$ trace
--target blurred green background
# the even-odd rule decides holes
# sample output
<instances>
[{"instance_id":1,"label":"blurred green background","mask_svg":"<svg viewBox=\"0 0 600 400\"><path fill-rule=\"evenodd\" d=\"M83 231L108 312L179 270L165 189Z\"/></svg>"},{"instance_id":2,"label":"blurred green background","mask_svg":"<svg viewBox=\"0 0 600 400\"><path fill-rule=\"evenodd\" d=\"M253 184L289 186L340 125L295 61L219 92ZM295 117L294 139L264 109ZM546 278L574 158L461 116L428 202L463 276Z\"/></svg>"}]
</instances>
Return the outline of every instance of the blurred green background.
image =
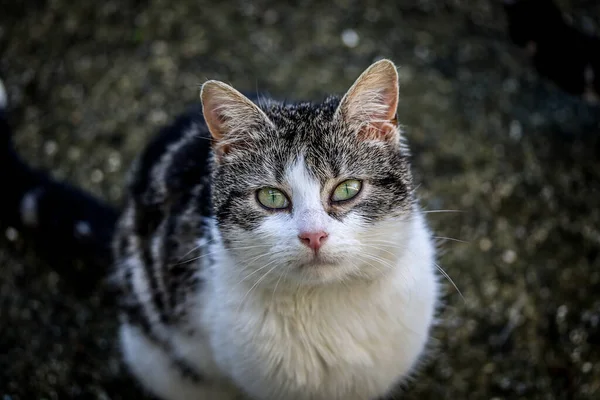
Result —
<instances>
[{"instance_id":1,"label":"blurred green background","mask_svg":"<svg viewBox=\"0 0 600 400\"><path fill-rule=\"evenodd\" d=\"M50 169L57 178L69 180L118 205L126 167L158 128L198 99L199 85L207 79L221 79L243 90L261 90L286 99L319 99L330 93L343 93L363 69L379 57L391 58L400 66L401 86L399 120L404 124L424 209L461 211L427 214L439 240L440 263L461 290L464 300L448 282L430 360L406 389L406 399L600 399L600 110L564 93L537 76L521 50L510 43L500 0L300 1L293 5L270 1L141 0L101 1L38 0L0 3L0 74L7 85L18 150L34 165ZM8 229L0 240L0 399L139 399L141 392L120 365L115 342L116 316L101 290L82 296L26 248L15 231ZM577 26L600 35L600 4L595 1L558 1Z\"/></svg>"}]
</instances>

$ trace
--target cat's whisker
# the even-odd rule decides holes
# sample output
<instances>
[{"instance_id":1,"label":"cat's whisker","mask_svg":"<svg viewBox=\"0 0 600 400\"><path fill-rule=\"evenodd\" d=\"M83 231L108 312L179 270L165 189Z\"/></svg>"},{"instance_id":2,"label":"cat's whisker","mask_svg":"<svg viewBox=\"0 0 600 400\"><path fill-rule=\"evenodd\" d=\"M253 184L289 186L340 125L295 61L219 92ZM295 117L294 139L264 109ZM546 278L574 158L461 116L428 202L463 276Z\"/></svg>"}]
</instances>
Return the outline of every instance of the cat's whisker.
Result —
<instances>
[{"instance_id":1,"label":"cat's whisker","mask_svg":"<svg viewBox=\"0 0 600 400\"><path fill-rule=\"evenodd\" d=\"M371 239L361 244L364 246L369 246L372 244L389 248L396 248L401 245L398 241L380 240L375 240ZM450 237L440 236L432 236L432 238L456 242L466 244L470 244L470 242ZM382 249L381 250L385 251L389 253L390 252Z\"/></svg>"},{"instance_id":2,"label":"cat's whisker","mask_svg":"<svg viewBox=\"0 0 600 400\"><path fill-rule=\"evenodd\" d=\"M469 244L470 242L454 238L450 237L440 236L433 236L433 238L438 239L446 240L451 241L453 241L461 243Z\"/></svg>"},{"instance_id":3,"label":"cat's whisker","mask_svg":"<svg viewBox=\"0 0 600 400\"><path fill-rule=\"evenodd\" d=\"M386 237L382 237L379 235L373 235L371 236L362 236L361 239L358 244L361 244L365 242L376 242L374 241L401 244L403 239L399 238L395 239L390 239Z\"/></svg>"},{"instance_id":4,"label":"cat's whisker","mask_svg":"<svg viewBox=\"0 0 600 400\"><path fill-rule=\"evenodd\" d=\"M239 313L239 308L243 305L245 300L247 297L256 286L265 279L268 274L278 267L278 264L277 264L270 269L260 278L256 281L253 285L246 293L240 302L240 303L238 307L238 311ZM274 262L273 261L268 264L266 265L268 265Z\"/></svg>"},{"instance_id":5,"label":"cat's whisker","mask_svg":"<svg viewBox=\"0 0 600 400\"><path fill-rule=\"evenodd\" d=\"M447 209L449 210L443 209L439 209L441 210L424 210L420 212L424 214L439 213L462 213L465 211L459 210L453 210Z\"/></svg>"},{"instance_id":6,"label":"cat's whisker","mask_svg":"<svg viewBox=\"0 0 600 400\"><path fill-rule=\"evenodd\" d=\"M268 262L268 263L253 271L247 275L243 277L243 279L236 284L236 286L242 283L248 279L249 277L266 268L273 263L278 261L279 260L275 259ZM262 256L266 255L268 255L271 253L266 253ZM259 258L261 257L257 257L257 259Z\"/></svg>"},{"instance_id":7,"label":"cat's whisker","mask_svg":"<svg viewBox=\"0 0 600 400\"><path fill-rule=\"evenodd\" d=\"M196 245L198 246L195 246L187 252L180 257L178 259L172 266L177 265L189 255L193 252L201 248L202 246L200 245Z\"/></svg>"},{"instance_id":8,"label":"cat's whisker","mask_svg":"<svg viewBox=\"0 0 600 400\"><path fill-rule=\"evenodd\" d=\"M466 303L466 300L462 293L450 276L439 264L434 261L432 261L434 265L435 265L437 269L452 285L465 303ZM409 249L405 249L408 251L415 256L417 256Z\"/></svg>"},{"instance_id":9,"label":"cat's whisker","mask_svg":"<svg viewBox=\"0 0 600 400\"><path fill-rule=\"evenodd\" d=\"M392 248L401 246L402 243L398 240L375 239L374 239L370 239L365 241L360 245L369 245L371 244L384 245L384 247L388 247Z\"/></svg>"},{"instance_id":10,"label":"cat's whisker","mask_svg":"<svg viewBox=\"0 0 600 400\"><path fill-rule=\"evenodd\" d=\"M369 243L384 243L389 244L393 246L398 246L402 243L398 240L394 240L380 239L370 239L367 241L367 245Z\"/></svg>"},{"instance_id":11,"label":"cat's whisker","mask_svg":"<svg viewBox=\"0 0 600 400\"><path fill-rule=\"evenodd\" d=\"M454 287L464 302L466 303L466 300L457 286L447 272L438 264L434 262L434 264L440 272Z\"/></svg>"},{"instance_id":12,"label":"cat's whisker","mask_svg":"<svg viewBox=\"0 0 600 400\"><path fill-rule=\"evenodd\" d=\"M383 259L383 258L368 254L363 253L359 255L362 257L367 257L367 258L378 262L382 264L382 266L384 266L389 269L393 269L396 268L395 266L391 264L388 260Z\"/></svg>"},{"instance_id":13,"label":"cat's whisker","mask_svg":"<svg viewBox=\"0 0 600 400\"><path fill-rule=\"evenodd\" d=\"M371 267L375 269L379 272L382 277L383 275L384 277L385 273L384 271L380 269L376 266L365 260L363 260L364 263Z\"/></svg>"},{"instance_id":14,"label":"cat's whisker","mask_svg":"<svg viewBox=\"0 0 600 400\"><path fill-rule=\"evenodd\" d=\"M202 259L209 256L221 253L221 251L214 251L216 252L212 252L201 254L200 256L194 257L175 263L172 264L168 267L172 267L180 265L192 263L194 262Z\"/></svg>"},{"instance_id":15,"label":"cat's whisker","mask_svg":"<svg viewBox=\"0 0 600 400\"><path fill-rule=\"evenodd\" d=\"M368 249L373 249L383 251L389 254L394 257L397 257L397 254L390 251L384 248L385 247L392 248L392 246L386 246L382 247L373 245L371 244L366 243L362 245Z\"/></svg>"},{"instance_id":16,"label":"cat's whisker","mask_svg":"<svg viewBox=\"0 0 600 400\"><path fill-rule=\"evenodd\" d=\"M200 139L209 141L213 141L212 137L207 137L199 135L194 135L193 137L196 139Z\"/></svg>"},{"instance_id":17,"label":"cat's whisker","mask_svg":"<svg viewBox=\"0 0 600 400\"><path fill-rule=\"evenodd\" d=\"M250 249L259 248L272 247L272 245L268 244L259 244L261 245L242 246L234 247L230 247L226 249L230 251L241 250L246 250Z\"/></svg>"},{"instance_id":18,"label":"cat's whisker","mask_svg":"<svg viewBox=\"0 0 600 400\"><path fill-rule=\"evenodd\" d=\"M241 264L242 262L244 266L244 268L248 267L259 259L265 256L270 255L275 255L271 252L266 252L253 257L251 259L247 259L241 260Z\"/></svg>"},{"instance_id":19,"label":"cat's whisker","mask_svg":"<svg viewBox=\"0 0 600 400\"><path fill-rule=\"evenodd\" d=\"M245 276L241 279L229 289L229 292L231 292L246 280L252 275L257 272L269 266L273 261L272 261ZM249 268L250 263L254 262L262 257L269 255L271 255L271 253L264 253L257 256L252 258L252 259L244 261L243 264L241 262L240 265L241 270L245 270L248 266Z\"/></svg>"},{"instance_id":20,"label":"cat's whisker","mask_svg":"<svg viewBox=\"0 0 600 400\"><path fill-rule=\"evenodd\" d=\"M217 254L222 253L222 250L218 250L213 252L205 253L197 257L194 257L184 261L177 263L173 264L173 266L178 265L189 263L206 257L209 256ZM256 248L260 248L271 247L268 245L258 245L256 246L246 246L229 248L228 250L246 250Z\"/></svg>"},{"instance_id":21,"label":"cat's whisker","mask_svg":"<svg viewBox=\"0 0 600 400\"><path fill-rule=\"evenodd\" d=\"M211 239L211 240L204 242L206 243L199 244L193 247L188 251L181 256L180 256L178 260L174 265L176 265L181 262L187 262L188 260L183 261L187 256L193 252L203 248L204 247L208 247L212 244L217 243L216 239Z\"/></svg>"},{"instance_id":22,"label":"cat's whisker","mask_svg":"<svg viewBox=\"0 0 600 400\"><path fill-rule=\"evenodd\" d=\"M213 252L201 254L200 256L190 258L173 264L168 267L171 267L177 266L179 265L188 264L199 260L212 255L217 254L222 252L220 251L217 251Z\"/></svg>"},{"instance_id":23,"label":"cat's whisker","mask_svg":"<svg viewBox=\"0 0 600 400\"><path fill-rule=\"evenodd\" d=\"M275 287L274 287L272 296L271 301L271 303L274 303L275 295L277 289L279 284L283 277L285 281L285 276L286 278L289 271L289 269L286 269L285 274L281 275L280 273L280 276L276 283Z\"/></svg>"}]
</instances>

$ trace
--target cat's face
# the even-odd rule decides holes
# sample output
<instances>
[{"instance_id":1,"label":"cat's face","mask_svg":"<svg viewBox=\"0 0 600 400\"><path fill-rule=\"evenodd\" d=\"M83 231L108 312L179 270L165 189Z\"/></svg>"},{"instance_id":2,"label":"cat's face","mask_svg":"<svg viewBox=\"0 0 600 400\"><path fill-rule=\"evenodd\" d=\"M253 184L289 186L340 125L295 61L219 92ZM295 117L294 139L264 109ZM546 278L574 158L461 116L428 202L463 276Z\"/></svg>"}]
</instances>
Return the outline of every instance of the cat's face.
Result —
<instances>
[{"instance_id":1,"label":"cat's face","mask_svg":"<svg viewBox=\"0 0 600 400\"><path fill-rule=\"evenodd\" d=\"M243 275L254 281L262 278L266 284L282 280L311 284L342 280L354 277L371 278L380 275L390 268L403 242L412 207L411 178L407 156L401 145L398 131L393 120L396 111L397 85L395 68L389 64L370 72L378 75L374 77L365 72L342 101L331 98L321 104L263 105L261 110L234 98L235 113L247 106L246 116L220 115L216 122L207 114L207 122L218 142L213 180L213 202L220 232L225 245L236 260ZM225 122L229 118L245 118L246 124L235 121L234 129L214 125ZM220 97L217 110L222 112L224 99ZM362 78L364 87L358 87L359 93L355 88Z\"/></svg>"}]
</instances>

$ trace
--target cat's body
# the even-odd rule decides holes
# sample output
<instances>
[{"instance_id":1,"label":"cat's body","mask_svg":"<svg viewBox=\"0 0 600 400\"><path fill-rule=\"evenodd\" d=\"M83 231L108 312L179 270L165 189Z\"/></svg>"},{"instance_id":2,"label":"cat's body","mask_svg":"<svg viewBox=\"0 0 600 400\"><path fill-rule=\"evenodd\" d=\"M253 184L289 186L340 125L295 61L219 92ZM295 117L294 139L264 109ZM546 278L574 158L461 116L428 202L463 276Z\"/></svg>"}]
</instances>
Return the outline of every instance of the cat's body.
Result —
<instances>
[{"instance_id":1,"label":"cat's body","mask_svg":"<svg viewBox=\"0 0 600 400\"><path fill-rule=\"evenodd\" d=\"M306 103L287 105L265 100L254 103L227 85L211 81L203 86L203 110L180 118L150 145L136 163L130 176L127 205L117 226L114 244L116 279L121 291L121 344L125 362L143 386L159 397L170 400L205 399L368 400L386 396L414 370L426 347L438 297L433 243L415 198L407 153L395 121L397 101L397 73L391 61L381 61L366 70L342 100L332 97L319 104Z\"/></svg>"}]
</instances>

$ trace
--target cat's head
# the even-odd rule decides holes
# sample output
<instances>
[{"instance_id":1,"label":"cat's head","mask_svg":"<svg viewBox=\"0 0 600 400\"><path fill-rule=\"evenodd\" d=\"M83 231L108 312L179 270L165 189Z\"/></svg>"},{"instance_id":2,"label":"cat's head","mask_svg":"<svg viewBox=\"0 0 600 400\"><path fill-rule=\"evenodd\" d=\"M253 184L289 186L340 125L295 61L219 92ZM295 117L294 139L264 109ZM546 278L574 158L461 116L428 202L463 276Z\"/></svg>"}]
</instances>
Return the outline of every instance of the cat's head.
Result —
<instances>
[{"instance_id":1,"label":"cat's head","mask_svg":"<svg viewBox=\"0 0 600 400\"><path fill-rule=\"evenodd\" d=\"M203 87L201 96L205 118L213 138L214 154L213 177L213 205L220 234L228 251L236 261L242 275L254 281L262 277L267 284L282 280L305 284L316 284L354 278L371 279L394 267L394 261L406 242L413 204L412 181L407 153L396 120L398 97L398 77L395 65L386 59L370 66L357 80L342 99L331 97L320 103L283 104L272 102L255 104L231 87L221 82L209 81Z\"/></svg>"}]
</instances>

